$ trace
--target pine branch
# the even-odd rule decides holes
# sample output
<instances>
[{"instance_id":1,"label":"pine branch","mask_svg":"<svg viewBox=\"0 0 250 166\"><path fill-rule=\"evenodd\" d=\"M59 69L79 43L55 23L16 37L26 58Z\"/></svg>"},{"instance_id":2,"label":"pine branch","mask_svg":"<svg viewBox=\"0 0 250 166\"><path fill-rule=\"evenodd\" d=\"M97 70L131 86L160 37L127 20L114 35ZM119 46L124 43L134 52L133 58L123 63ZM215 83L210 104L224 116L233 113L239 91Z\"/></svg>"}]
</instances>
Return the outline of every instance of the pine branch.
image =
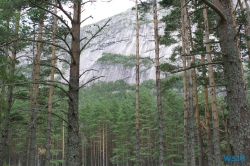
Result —
<instances>
[{"instance_id":1,"label":"pine branch","mask_svg":"<svg viewBox=\"0 0 250 166\"><path fill-rule=\"evenodd\" d=\"M219 62L206 63L193 66L183 69L169 72L173 74L174 73L176 73L184 71L195 68L208 65L213 64L223 64L223 62L221 61L217 61Z\"/></svg>"}]
</instances>

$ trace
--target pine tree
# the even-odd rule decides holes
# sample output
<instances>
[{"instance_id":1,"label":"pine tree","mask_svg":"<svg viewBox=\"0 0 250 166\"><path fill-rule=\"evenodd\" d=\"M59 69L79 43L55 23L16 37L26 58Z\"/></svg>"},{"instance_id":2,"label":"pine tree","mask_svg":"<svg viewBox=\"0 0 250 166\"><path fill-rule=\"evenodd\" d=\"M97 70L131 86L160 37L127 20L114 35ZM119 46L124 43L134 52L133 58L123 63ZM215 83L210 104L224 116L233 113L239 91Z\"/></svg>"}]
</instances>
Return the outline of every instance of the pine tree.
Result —
<instances>
[{"instance_id":1,"label":"pine tree","mask_svg":"<svg viewBox=\"0 0 250 166\"><path fill-rule=\"evenodd\" d=\"M162 107L161 90L160 75L159 56L159 44L158 29L158 25L157 8L157 4L156 0L153 0L153 4L154 20L154 31L155 49L155 60L156 74L156 78L157 96L157 101L158 119L158 130L159 148L159 165L162 166L163 166L165 162L164 159L164 148L163 143L164 145L163 136L163 124L162 111Z\"/></svg>"},{"instance_id":2,"label":"pine tree","mask_svg":"<svg viewBox=\"0 0 250 166\"><path fill-rule=\"evenodd\" d=\"M236 34L235 34L231 12L231 8L230 1L228 0L223 1L215 0L213 4L205 0L203 0L206 4L214 10L217 14L218 29L219 33L221 50L223 54L222 59L224 67L224 72L225 80L227 84L226 86L227 94L227 104L229 112L230 118L230 129L232 134L232 138L235 154L250 154L249 150L250 148L248 143L250 139L248 138L250 129L249 118L250 118L248 102L246 92L245 94L244 82L241 70L241 62L238 55L237 44L234 38ZM245 160L248 161L248 156ZM240 165L247 164L245 163Z\"/></svg>"},{"instance_id":3,"label":"pine tree","mask_svg":"<svg viewBox=\"0 0 250 166\"><path fill-rule=\"evenodd\" d=\"M139 95L139 83L140 85L139 74L140 57L139 54L139 29L138 8L138 4L137 0L135 1L136 15L136 111L135 115L136 119L136 152L136 165L139 166L140 166L140 136L139 129L140 131L139 124L139 102L140 104Z\"/></svg>"},{"instance_id":4,"label":"pine tree","mask_svg":"<svg viewBox=\"0 0 250 166\"><path fill-rule=\"evenodd\" d=\"M46 161L45 166L50 166L50 160L51 156L50 152L51 144L51 131L52 113L52 106L53 100L54 88L53 84L54 84L53 80L54 82L55 64L55 58L56 58L55 54L56 49L55 46L52 46L51 66L50 80L51 82L49 94L48 111L47 125L46 140ZM54 15L53 26L53 44L56 44L56 34L57 24L57 20L56 16L55 17ZM54 7L54 12L55 16L57 13L57 7Z\"/></svg>"},{"instance_id":5,"label":"pine tree","mask_svg":"<svg viewBox=\"0 0 250 166\"><path fill-rule=\"evenodd\" d=\"M6 103L7 108L5 109L4 110L4 118L2 124L1 130L0 145L0 166L2 166L4 163L6 154L5 156L4 152L5 153L7 149L7 141L9 133L10 117L11 110L13 102L13 89L14 89L13 85L9 85L7 90ZM17 42L20 25L21 10L19 9L16 14L15 28L14 33L15 41L13 44L11 60L11 62L9 65L9 73L10 73L8 82L11 83L15 78L15 73L16 59L18 42Z\"/></svg>"},{"instance_id":6,"label":"pine tree","mask_svg":"<svg viewBox=\"0 0 250 166\"><path fill-rule=\"evenodd\" d=\"M214 144L214 156L216 165L221 165L221 153L220 142L219 125L219 121L217 104L216 93L216 88L214 78L213 69L212 64L209 64L208 67L209 84L210 88L210 92L212 103L212 116L213 126ZM212 63L210 44L209 45L210 40L209 37L210 33L209 30L209 26L207 14L207 9L203 9L203 14L205 22L205 37L206 47L207 57L208 63Z\"/></svg>"}]
</instances>

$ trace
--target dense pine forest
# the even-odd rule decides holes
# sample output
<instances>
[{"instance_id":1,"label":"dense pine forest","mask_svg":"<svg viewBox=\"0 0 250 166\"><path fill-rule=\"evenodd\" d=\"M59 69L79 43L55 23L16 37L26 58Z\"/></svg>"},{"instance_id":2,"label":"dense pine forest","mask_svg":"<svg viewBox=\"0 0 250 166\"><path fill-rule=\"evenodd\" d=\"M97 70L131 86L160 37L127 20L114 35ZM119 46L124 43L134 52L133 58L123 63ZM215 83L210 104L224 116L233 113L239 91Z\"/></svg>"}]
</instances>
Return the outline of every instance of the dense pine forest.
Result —
<instances>
[{"instance_id":1,"label":"dense pine forest","mask_svg":"<svg viewBox=\"0 0 250 166\"><path fill-rule=\"evenodd\" d=\"M112 16L98 23L86 26L81 25L92 16L84 16L84 6L90 3L94 4L97 0L0 0L0 142L0 166L250 166L250 117L248 93L250 89L250 7L249 0L134 0L135 6L128 11L133 15L133 23L126 25L133 29L133 53L128 55L112 52L102 52L96 63L103 67L122 66L111 73L117 76L121 69L135 78L132 84L125 79L118 79L114 81L101 81L106 75L84 77L90 72L96 72L96 69L81 70L83 66L93 62L84 60L84 51L91 46L97 46L93 52L124 40L105 43L94 40L106 32L112 34ZM152 56L142 56L142 37L152 35L148 42L153 42ZM144 34L142 28L150 25L152 33ZM153 68L153 80L145 72ZM172 48L170 52L162 52L163 48ZM120 0L103 0L104 7L107 2ZM128 23L121 19L119 24ZM163 33L159 32L164 25ZM151 20L146 19L149 15Z\"/></svg>"}]
</instances>

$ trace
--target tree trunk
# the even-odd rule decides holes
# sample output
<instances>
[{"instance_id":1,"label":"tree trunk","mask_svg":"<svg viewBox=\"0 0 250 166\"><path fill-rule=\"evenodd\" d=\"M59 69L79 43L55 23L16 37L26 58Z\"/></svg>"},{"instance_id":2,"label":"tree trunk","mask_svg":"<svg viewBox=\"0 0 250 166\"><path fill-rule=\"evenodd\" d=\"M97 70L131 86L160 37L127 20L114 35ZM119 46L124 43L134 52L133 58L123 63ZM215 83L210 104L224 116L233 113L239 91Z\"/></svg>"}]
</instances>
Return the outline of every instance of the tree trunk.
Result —
<instances>
[{"instance_id":1,"label":"tree trunk","mask_svg":"<svg viewBox=\"0 0 250 166\"><path fill-rule=\"evenodd\" d=\"M109 163L108 158L108 133L107 122L105 125L106 131L106 135L105 133L106 137L106 145L105 143L106 147L106 166L110 165L107 163Z\"/></svg>"},{"instance_id":2,"label":"tree trunk","mask_svg":"<svg viewBox=\"0 0 250 166\"><path fill-rule=\"evenodd\" d=\"M0 102L1 106L0 104L0 120L2 120L2 116L4 111L5 111L6 107L5 96L5 80L2 80L2 84L4 84L0 87L2 87L1 91ZM9 55L9 44L6 44L5 49L5 54L6 58L5 62L8 59ZM9 16L6 20L7 23L6 24L7 32L9 32L10 28L10 18ZM3 71L4 73L2 74L5 74L5 71L7 75L7 66L6 64L8 63L4 63L3 67ZM9 39L10 38L7 38L7 42Z\"/></svg>"},{"instance_id":3,"label":"tree trunk","mask_svg":"<svg viewBox=\"0 0 250 166\"><path fill-rule=\"evenodd\" d=\"M221 111L222 113L223 123L225 128L226 138L226 142L227 152L227 156L231 156L232 154L230 142L229 132L228 129L228 125L227 120L224 115L224 109L223 107Z\"/></svg>"},{"instance_id":4,"label":"tree trunk","mask_svg":"<svg viewBox=\"0 0 250 166\"><path fill-rule=\"evenodd\" d=\"M209 80L210 92L212 104L212 114L213 128L214 146L214 153L215 165L217 166L221 166L221 151L220 142L219 125L219 121L217 104L216 93L216 88L214 79L213 68L211 64L209 65L208 66L208 72ZM205 39L207 44L206 45L206 52L208 53L207 56L208 63L212 63L212 60L210 52L211 52L210 46L209 41L210 43L209 34L210 36L209 27L207 13L207 9L205 8L203 9L203 13L205 24Z\"/></svg>"},{"instance_id":5,"label":"tree trunk","mask_svg":"<svg viewBox=\"0 0 250 166\"><path fill-rule=\"evenodd\" d=\"M103 126L102 137L102 166L105 166L105 131L104 124L103 122Z\"/></svg>"},{"instance_id":6,"label":"tree trunk","mask_svg":"<svg viewBox=\"0 0 250 166\"><path fill-rule=\"evenodd\" d=\"M164 151L163 132L163 125L162 110L162 106L161 91L160 74L159 55L159 44L158 31L158 27L157 4L156 0L153 0L154 21L154 31L155 49L155 61L156 75L156 79L157 97L157 101L158 119L158 127L159 151L159 166L164 166Z\"/></svg>"},{"instance_id":7,"label":"tree trunk","mask_svg":"<svg viewBox=\"0 0 250 166\"><path fill-rule=\"evenodd\" d=\"M193 84L194 92L195 108L196 121L197 127L196 125L197 129L197 133L198 149L198 154L199 162L199 166L202 166L203 164L203 147L202 149L203 145L202 138L201 128L200 115L198 102L198 98L197 83L196 72L194 68L192 72L193 78ZM192 58L192 62L195 63L195 59L193 55Z\"/></svg>"},{"instance_id":8,"label":"tree trunk","mask_svg":"<svg viewBox=\"0 0 250 166\"><path fill-rule=\"evenodd\" d=\"M195 146L194 129L194 114L193 97L193 85L192 74L192 70L188 70L187 75L187 81L188 88L187 86L188 102L188 117L189 121L188 126L189 133L190 147L190 164L192 165L196 165L195 156ZM190 67L191 67L191 57L188 57L187 60L187 66ZM187 50L187 54L190 54L189 50L188 52Z\"/></svg>"},{"instance_id":9,"label":"tree trunk","mask_svg":"<svg viewBox=\"0 0 250 166\"><path fill-rule=\"evenodd\" d=\"M199 108L198 92L197 87L197 83L196 70L194 67L192 70L193 92L193 98L195 102L195 109L197 133L198 151L199 166L202 166L203 164L203 145L201 129L200 115ZM189 17L188 18L188 22L190 34L190 37L191 49L194 50L192 32L191 25ZM195 63L195 57L193 54L192 59L192 63L196 64Z\"/></svg>"},{"instance_id":10,"label":"tree trunk","mask_svg":"<svg viewBox=\"0 0 250 166\"><path fill-rule=\"evenodd\" d=\"M38 42L37 47L37 52L36 56L34 60L34 73L33 71L34 77L34 83L36 84L33 84L34 91L33 95L32 104L31 110L32 109L30 129L30 147L29 162L29 166L34 166L35 164L35 160L36 148L35 150L36 142L36 123L38 107L38 101L39 85L38 83L40 79L40 59L42 51L42 43ZM39 31L38 40L42 40L43 22L43 20L40 20L39 23Z\"/></svg>"},{"instance_id":11,"label":"tree trunk","mask_svg":"<svg viewBox=\"0 0 250 166\"><path fill-rule=\"evenodd\" d=\"M186 69L186 56L182 56L183 64L183 70L184 68L183 75L183 85L184 109L184 166L189 166L188 163L188 129L188 108L187 91L187 73L185 69ZM185 35L184 16L185 14L184 9L181 10L181 14L182 32L182 54L185 54L185 43L184 41ZM181 6L182 6L186 3L183 1L181 1Z\"/></svg>"},{"instance_id":12,"label":"tree trunk","mask_svg":"<svg viewBox=\"0 0 250 166\"><path fill-rule=\"evenodd\" d=\"M241 58L243 57L241 57L240 48L240 42L238 36L235 36L235 38L237 45L238 54L241 66L241 70L243 78L244 84L244 88L246 88L245 86L245 82L244 71ZM231 9L231 13L233 22L234 30L235 30L235 34L237 34L237 24L236 22L234 9L232 0L230 0Z\"/></svg>"},{"instance_id":13,"label":"tree trunk","mask_svg":"<svg viewBox=\"0 0 250 166\"><path fill-rule=\"evenodd\" d=\"M188 126L189 134L190 146L189 150L190 156L190 165L196 165L195 156L194 145L195 147L194 138L194 116L193 97L193 85L192 74L192 70L188 70L187 73L187 82L188 80L187 87L187 93L188 111ZM188 21L188 11L186 7L183 7L183 24L184 35L183 33L184 38L183 38L185 45L184 50L185 54L189 55L190 53L190 32L191 34L190 29ZM189 56L187 56L187 66L190 67L191 67L191 57ZM185 1L185 0L183 0L182 3L183 4L187 3Z\"/></svg>"},{"instance_id":14,"label":"tree trunk","mask_svg":"<svg viewBox=\"0 0 250 166\"><path fill-rule=\"evenodd\" d=\"M62 160L65 160L65 149L64 136L65 135L64 132L64 120L62 123ZM63 165L64 165L64 164L63 163Z\"/></svg>"},{"instance_id":15,"label":"tree trunk","mask_svg":"<svg viewBox=\"0 0 250 166\"><path fill-rule=\"evenodd\" d=\"M140 63L139 48L139 27L138 10L138 2L137 0L135 1L136 15L136 110L135 114L136 118L136 141L135 145L136 149L136 166L140 166L140 144L139 121L139 87L140 83L139 76L139 67Z\"/></svg>"},{"instance_id":16,"label":"tree trunk","mask_svg":"<svg viewBox=\"0 0 250 166\"><path fill-rule=\"evenodd\" d=\"M51 83L49 91L48 111L47 124L46 141L46 152L45 157L46 159L45 166L50 166L50 161L51 155L50 155L51 137L51 132L52 114L52 106L53 98L54 88L53 83L54 79L54 75L55 67L54 69L55 63L55 46L52 46L52 51L51 64L51 68L50 79ZM55 17L54 15L53 30L53 44L56 44L56 34L57 24L57 20L56 16ZM55 16L57 13L57 9L58 8L54 7L54 12Z\"/></svg>"},{"instance_id":17,"label":"tree trunk","mask_svg":"<svg viewBox=\"0 0 250 166\"><path fill-rule=\"evenodd\" d=\"M30 93L30 103L28 115L28 124L26 130L26 138L23 152L21 161L22 165L23 166L27 166L28 164L28 153L29 149L30 135L30 125L31 121L32 107L33 106L32 102L34 91L34 84L31 84ZM34 41L33 43L33 57L35 57L35 50ZM34 69L32 72L32 82L34 82ZM33 29L35 32L35 22L33 25ZM35 33L34 35L34 39L35 41Z\"/></svg>"},{"instance_id":18,"label":"tree trunk","mask_svg":"<svg viewBox=\"0 0 250 166\"><path fill-rule=\"evenodd\" d=\"M249 37L250 35L250 10L249 5L247 1L248 0L244 0L246 8L247 19L247 23L245 27L245 33L246 37ZM247 42L248 52L249 64L250 62L250 39L248 38L246 38Z\"/></svg>"},{"instance_id":19,"label":"tree trunk","mask_svg":"<svg viewBox=\"0 0 250 166\"><path fill-rule=\"evenodd\" d=\"M235 38L235 34L231 12L230 6L230 0L218 1L220 0L215 0L214 2L217 7L225 16L226 20L222 19L218 19L218 26L220 41L221 50L223 54L222 59L224 67L224 73L226 85L227 95L227 104L229 112L230 122L230 130L231 132L235 155L246 155L246 159L244 163L240 163L237 165L249 165L250 161L250 157L246 154L250 154L250 123L249 119L250 119L249 109L247 96L245 92L243 76L241 70L241 62L238 55L237 44Z\"/></svg>"},{"instance_id":20,"label":"tree trunk","mask_svg":"<svg viewBox=\"0 0 250 166\"><path fill-rule=\"evenodd\" d=\"M7 144L8 137L9 133L10 117L10 112L12 107L13 97L13 88L15 88L11 85L8 86L8 87L6 99L6 104L7 108L5 109L4 110L4 118L2 123L0 139L0 166L2 166L3 165L5 160L6 160ZM16 40L13 44L13 48L12 52L11 63L9 67L9 70L10 78L13 78L15 74L16 57L17 51L17 42ZM21 11L19 10L17 14L16 22L15 25L15 29L14 34L16 39L18 39L18 34L20 25L20 21ZM10 82L13 80L9 80ZM6 58L8 58L7 56Z\"/></svg>"},{"instance_id":21,"label":"tree trunk","mask_svg":"<svg viewBox=\"0 0 250 166\"><path fill-rule=\"evenodd\" d=\"M208 166L213 165L213 158L212 141L211 133L210 122L210 118L211 118L210 114L209 103L208 96L207 79L205 66L203 66L202 69L202 74L204 82L203 81L204 95L205 110L206 126L207 143L207 147L208 153L207 151ZM201 57L201 58L203 65L205 62L205 58L203 54Z\"/></svg>"},{"instance_id":22,"label":"tree trunk","mask_svg":"<svg viewBox=\"0 0 250 166\"><path fill-rule=\"evenodd\" d=\"M68 109L68 135L67 146L68 144L67 153L67 166L79 166L80 164L80 151L79 147L80 143L79 132L78 113L79 95L79 77L80 55L80 35L81 13L81 2L79 1L74 1L73 4L73 14L72 27L71 32L72 32L71 57L69 85L69 89L68 94L69 94Z\"/></svg>"}]
</instances>

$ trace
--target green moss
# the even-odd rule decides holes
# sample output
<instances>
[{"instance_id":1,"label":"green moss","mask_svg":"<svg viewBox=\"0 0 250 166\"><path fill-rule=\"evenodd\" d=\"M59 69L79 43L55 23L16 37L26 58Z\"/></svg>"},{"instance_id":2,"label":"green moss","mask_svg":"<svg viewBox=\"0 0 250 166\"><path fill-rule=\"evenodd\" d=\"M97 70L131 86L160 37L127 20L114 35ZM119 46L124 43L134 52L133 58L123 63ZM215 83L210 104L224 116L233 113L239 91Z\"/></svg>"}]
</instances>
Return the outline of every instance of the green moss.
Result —
<instances>
[{"instance_id":1,"label":"green moss","mask_svg":"<svg viewBox=\"0 0 250 166\"><path fill-rule=\"evenodd\" d=\"M114 64L121 64L125 67L133 67L135 66L136 56L134 55L130 55L128 56L119 54L107 53L103 53L103 55L102 57L98 59L98 62L104 63L109 65ZM152 60L148 57L141 59L141 62L139 62L145 66L150 67L152 63Z\"/></svg>"}]
</instances>

